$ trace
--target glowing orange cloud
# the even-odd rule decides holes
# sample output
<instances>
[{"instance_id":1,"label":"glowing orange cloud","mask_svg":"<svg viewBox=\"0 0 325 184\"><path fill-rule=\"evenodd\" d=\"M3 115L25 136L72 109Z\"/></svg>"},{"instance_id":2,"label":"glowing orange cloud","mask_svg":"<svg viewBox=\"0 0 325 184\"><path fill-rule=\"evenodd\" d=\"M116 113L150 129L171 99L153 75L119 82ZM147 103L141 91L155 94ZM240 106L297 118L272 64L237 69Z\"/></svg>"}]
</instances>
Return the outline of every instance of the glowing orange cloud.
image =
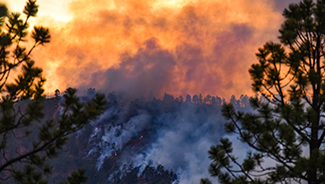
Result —
<instances>
[{"instance_id":1,"label":"glowing orange cloud","mask_svg":"<svg viewBox=\"0 0 325 184\"><path fill-rule=\"evenodd\" d=\"M46 86L47 91L51 92L58 88L62 90L68 87L94 87L104 92L123 90L136 95L152 95L160 97L166 92L175 96L190 94L208 94L229 97L233 94L237 96L243 93L251 94L250 79L248 73L248 69L252 63L256 62L255 51L267 41L275 40L278 35L277 31L280 26L282 18L281 13L273 9L272 1L262 0L233 0L139 0L96 0L92 1L78 0L70 3L69 12L72 19L65 23L58 23L54 20L47 17L41 17L38 23L50 27L52 35L52 40L50 44L37 50L34 54L35 60L43 67L48 80Z\"/></svg>"}]
</instances>

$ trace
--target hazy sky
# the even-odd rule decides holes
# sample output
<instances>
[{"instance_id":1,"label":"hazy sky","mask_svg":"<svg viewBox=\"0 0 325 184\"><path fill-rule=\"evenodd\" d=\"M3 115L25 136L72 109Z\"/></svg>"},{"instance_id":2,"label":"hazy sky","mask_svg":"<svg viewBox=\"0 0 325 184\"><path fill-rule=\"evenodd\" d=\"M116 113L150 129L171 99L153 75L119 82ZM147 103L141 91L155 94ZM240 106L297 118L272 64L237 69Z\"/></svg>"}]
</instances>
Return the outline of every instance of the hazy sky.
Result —
<instances>
[{"instance_id":1,"label":"hazy sky","mask_svg":"<svg viewBox=\"0 0 325 184\"><path fill-rule=\"evenodd\" d=\"M52 35L52 40L50 44L35 51L33 56L39 66L43 67L47 79L46 90L51 93L57 88L63 90L68 87L94 87L103 91L121 90L132 92L135 96L152 94L159 97L166 92L175 96L188 94L192 95L201 93L228 97L232 94L238 96L243 93L251 94L251 83L248 71L251 64L256 62L255 53L266 41L276 40L280 26L283 20L281 13L289 3L299 1L289 0L162 0L48 0L38 0L40 7L39 16L32 22L49 27ZM8 5L11 11L21 11L26 0L10 0L4 2Z\"/></svg>"},{"instance_id":2,"label":"hazy sky","mask_svg":"<svg viewBox=\"0 0 325 184\"><path fill-rule=\"evenodd\" d=\"M73 0L38 0L38 2L37 2L40 6L38 16L50 16L60 21L69 21L70 17L68 11L69 7L68 9L69 3ZM21 11L23 8L25 4L26 0L8 0L6 1L0 0L0 2L4 2L8 5L10 10L16 12Z\"/></svg>"}]
</instances>

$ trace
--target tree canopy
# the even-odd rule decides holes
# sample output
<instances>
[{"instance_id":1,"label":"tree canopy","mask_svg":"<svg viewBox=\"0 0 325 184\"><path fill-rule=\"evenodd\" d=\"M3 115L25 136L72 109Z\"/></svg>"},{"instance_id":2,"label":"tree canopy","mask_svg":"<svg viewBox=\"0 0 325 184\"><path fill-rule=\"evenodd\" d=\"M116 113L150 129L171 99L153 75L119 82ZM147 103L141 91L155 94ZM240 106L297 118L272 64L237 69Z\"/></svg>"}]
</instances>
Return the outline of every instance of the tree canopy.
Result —
<instances>
[{"instance_id":1,"label":"tree canopy","mask_svg":"<svg viewBox=\"0 0 325 184\"><path fill-rule=\"evenodd\" d=\"M223 105L222 114L228 121L225 125L226 132L238 135L240 141L248 147L247 157L241 160L233 151L232 142L227 138L221 139L219 144L211 147L208 153L212 162L209 168L210 175L218 177L219 181L224 184L233 183L288 183L294 181L299 183L304 182L311 184L325 183L325 152L324 148L325 128L324 114L325 108L325 15L325 0L304 0L299 3L289 5L283 12L285 20L279 31L279 37L280 43L268 42L258 50L257 55L258 63L252 65L249 72L253 81L252 85L253 91L261 94L269 102L263 103L257 98L250 100L255 112L245 113L237 111L232 104ZM201 184L210 182L206 179L202 179Z\"/></svg>"},{"instance_id":2,"label":"tree canopy","mask_svg":"<svg viewBox=\"0 0 325 184\"><path fill-rule=\"evenodd\" d=\"M47 183L47 175L51 174L52 168L46 161L57 156L60 150L66 142L69 135L79 130L96 118L104 111L106 102L104 95L96 94L93 100L86 102L81 102L76 95L76 89L68 88L63 96L62 111L59 118L44 119L43 104L45 99L44 92L44 84L46 80L42 75L42 68L36 67L31 55L35 48L48 44L51 38L49 29L41 26L35 26L29 34L29 19L36 16L38 11L38 6L35 0L28 0L24 8L23 13L8 13L6 6L0 5L0 111L0 182L9 182L13 179L21 183L38 183L40 184ZM80 169L69 176L66 183L74 184L86 182L85 169ZM18 69L20 73L16 74ZM19 149L23 146L24 149Z\"/></svg>"}]
</instances>

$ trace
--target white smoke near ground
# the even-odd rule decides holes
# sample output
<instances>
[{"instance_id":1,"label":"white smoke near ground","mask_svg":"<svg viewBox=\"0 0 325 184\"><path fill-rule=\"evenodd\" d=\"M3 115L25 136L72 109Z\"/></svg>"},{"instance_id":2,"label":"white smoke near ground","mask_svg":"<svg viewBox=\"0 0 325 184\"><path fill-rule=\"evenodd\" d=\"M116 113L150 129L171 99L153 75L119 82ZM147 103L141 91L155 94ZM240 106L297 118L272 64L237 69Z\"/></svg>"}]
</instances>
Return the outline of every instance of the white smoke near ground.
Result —
<instances>
[{"instance_id":1,"label":"white smoke near ground","mask_svg":"<svg viewBox=\"0 0 325 184\"><path fill-rule=\"evenodd\" d=\"M207 169L210 163L207 152L212 144L213 146L223 134L223 124L220 112L214 111L208 111L205 109L199 109L200 105L189 103L181 104L179 111L173 115L163 115L159 121L165 122L169 125L160 130L158 134L158 140L152 144L152 148L148 150L143 154L138 156L137 161L138 165L142 162L148 163L152 161L154 165L160 164L177 172L179 176L180 183L198 183L201 178L209 176L208 169Z\"/></svg>"},{"instance_id":2,"label":"white smoke near ground","mask_svg":"<svg viewBox=\"0 0 325 184\"><path fill-rule=\"evenodd\" d=\"M175 99L172 95L165 94L163 100L158 100L154 98L150 100L143 99L132 101L126 101L116 93L111 93L108 98L110 107L100 119L92 124L93 130L88 142L93 145L89 151L87 156L92 156L97 158L97 170L101 169L105 161L109 159L117 158L117 165L121 169L124 164L132 164L136 167L140 167L138 177L147 165L155 167L161 165L177 174L178 178L177 182L184 184L199 183L201 178L206 178L210 176L208 169L210 162L208 151L212 145L216 145L221 137L225 135L223 125L225 121L220 113L221 104L214 101L209 101L203 102L202 98L195 95L193 101L189 101L188 96L186 102L182 102L183 97ZM209 99L217 99L219 103L222 98L209 96ZM217 182L217 178L210 178L213 182Z\"/></svg>"},{"instance_id":3,"label":"white smoke near ground","mask_svg":"<svg viewBox=\"0 0 325 184\"><path fill-rule=\"evenodd\" d=\"M151 126L149 125L150 119L150 114L149 116L146 112L142 112L144 113L131 118L130 120L124 123L123 128L122 125L117 125L109 129L102 129L96 128L92 136L93 137L97 135L102 131L101 138L101 139L105 145L100 145L101 149L97 164L97 170L99 170L105 158L106 157L110 157L114 155L117 149L118 150L122 150L124 145L129 141L131 140L132 136L142 131L145 127L146 126ZM113 145L111 144L108 145L107 143L113 143ZM88 153L91 154L93 150L92 150Z\"/></svg>"}]
</instances>

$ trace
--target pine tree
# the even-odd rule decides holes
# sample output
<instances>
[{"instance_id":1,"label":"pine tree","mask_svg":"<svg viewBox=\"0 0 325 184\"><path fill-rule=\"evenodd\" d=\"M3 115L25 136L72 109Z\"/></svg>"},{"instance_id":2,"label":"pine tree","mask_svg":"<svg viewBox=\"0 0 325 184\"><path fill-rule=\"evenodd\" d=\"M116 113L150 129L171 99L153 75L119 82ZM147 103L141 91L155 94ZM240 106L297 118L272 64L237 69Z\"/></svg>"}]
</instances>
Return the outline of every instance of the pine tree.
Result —
<instances>
[{"instance_id":1,"label":"pine tree","mask_svg":"<svg viewBox=\"0 0 325 184\"><path fill-rule=\"evenodd\" d=\"M257 52L258 63L252 65L249 72L253 81L252 87L254 91L259 93L268 101L263 103L257 98L251 99L251 106L255 109L254 113L244 113L235 110L232 104L225 104L222 109L222 114L229 121L224 125L227 132L238 135L241 142L249 147L246 157L241 161L233 151L232 142L226 138L220 139L220 144L211 147L208 153L212 162L208 170L212 176L217 176L220 182L224 184L237 183L272 183L307 182L311 184L325 183L325 152L324 148L325 126L324 116L325 106L325 14L325 0L304 0L297 4L291 4L283 13L285 20L280 29L279 43L268 42ZM201 183L210 183L205 178Z\"/></svg>"},{"instance_id":2,"label":"pine tree","mask_svg":"<svg viewBox=\"0 0 325 184\"><path fill-rule=\"evenodd\" d=\"M51 38L49 29L41 26L35 26L30 34L31 38L28 40L29 32L29 19L36 16L38 11L38 6L35 0L28 0L22 14L20 13L13 13L9 14L7 9L4 5L0 5L0 94L1 92L0 104L0 183L11 182L13 179L21 183L36 183L40 184L47 183L46 176L51 175L52 167L46 162L50 159L56 157L66 142L69 135L81 129L91 121L96 119L104 110L106 102L104 95L97 94L94 99L86 103L80 101L76 94L76 89L69 88L63 96L64 100L62 104L63 110L59 119L50 119L44 120L43 103L45 99L44 90L43 86L46 80L42 76L42 68L36 67L31 55L34 49L45 44L49 43ZM67 178L69 184L85 183L87 180L84 169L80 169ZM16 71L21 71L18 75L12 74L14 69ZM29 48L26 47L31 44Z\"/></svg>"}]
</instances>

